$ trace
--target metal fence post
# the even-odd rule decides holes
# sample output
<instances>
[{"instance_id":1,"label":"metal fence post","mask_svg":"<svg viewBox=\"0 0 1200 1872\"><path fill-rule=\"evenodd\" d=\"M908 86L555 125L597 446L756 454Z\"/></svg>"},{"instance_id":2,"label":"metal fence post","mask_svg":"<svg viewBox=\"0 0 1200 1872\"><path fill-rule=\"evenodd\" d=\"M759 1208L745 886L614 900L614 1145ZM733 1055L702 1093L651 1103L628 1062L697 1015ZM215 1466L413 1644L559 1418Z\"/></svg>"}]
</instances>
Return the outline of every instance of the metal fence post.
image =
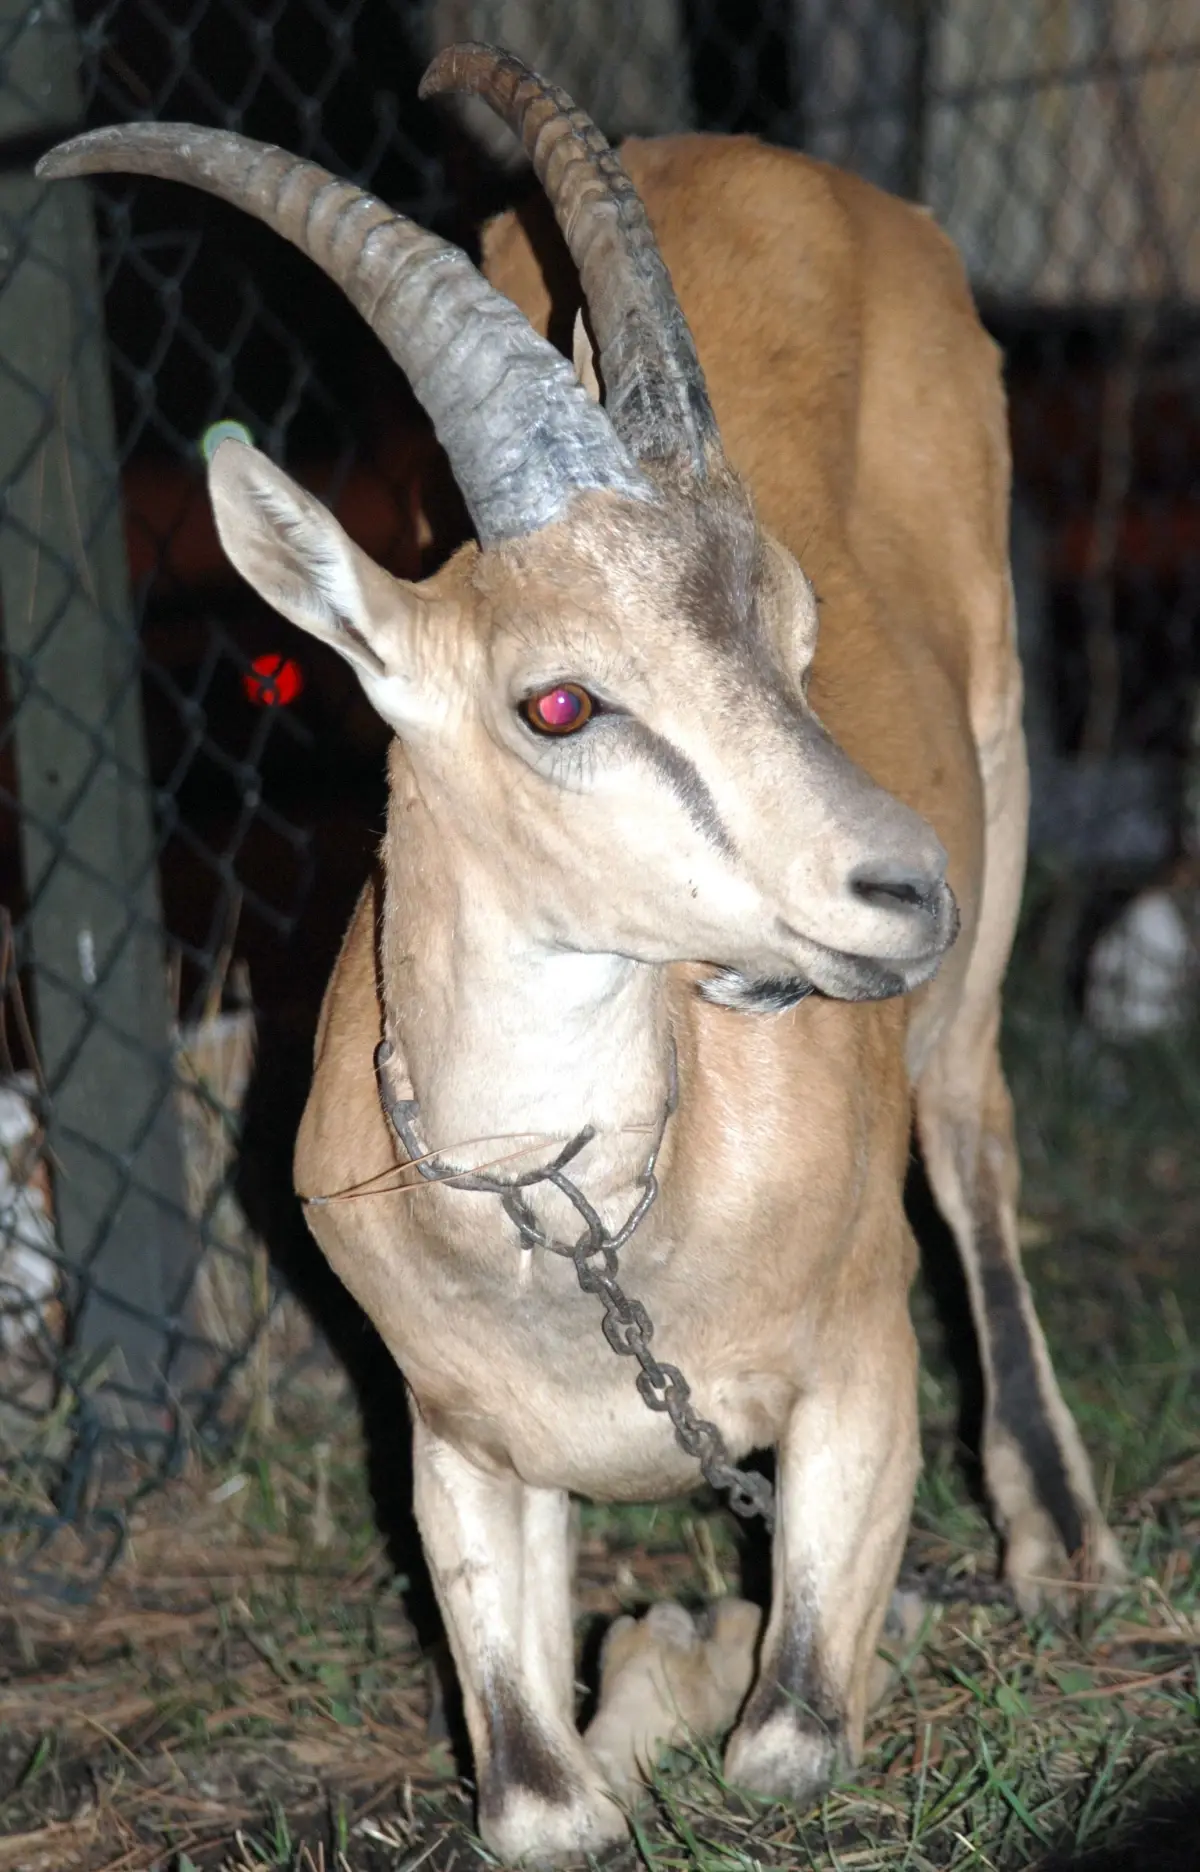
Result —
<instances>
[{"instance_id":1,"label":"metal fence post","mask_svg":"<svg viewBox=\"0 0 1200 1872\"><path fill-rule=\"evenodd\" d=\"M163 1320L181 1305L194 1259L172 1095L173 1077L152 815L142 740L139 640L130 603L94 230L84 185L40 186L16 160L0 169L0 579L12 719L17 768L27 913L21 927L22 959L32 967L40 1061L46 1079L58 1238L66 1264L83 1273L71 1298L75 1349L86 1357L108 1349L108 1411L133 1395L155 1395L172 1348ZM79 123L78 46L67 0L0 0L0 146L11 153Z\"/></svg>"}]
</instances>

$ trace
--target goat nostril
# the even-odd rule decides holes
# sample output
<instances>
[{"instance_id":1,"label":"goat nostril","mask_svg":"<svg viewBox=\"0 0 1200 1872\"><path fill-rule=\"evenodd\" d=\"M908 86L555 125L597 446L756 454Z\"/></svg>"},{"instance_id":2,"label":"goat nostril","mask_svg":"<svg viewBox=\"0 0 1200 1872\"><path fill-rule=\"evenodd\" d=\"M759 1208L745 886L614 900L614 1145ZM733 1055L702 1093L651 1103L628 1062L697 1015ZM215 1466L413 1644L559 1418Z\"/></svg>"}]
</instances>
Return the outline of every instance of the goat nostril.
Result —
<instances>
[{"instance_id":1,"label":"goat nostril","mask_svg":"<svg viewBox=\"0 0 1200 1872\"><path fill-rule=\"evenodd\" d=\"M861 868L852 873L848 881L853 893L870 906L886 910L901 907L917 909L931 915L936 909L942 880L932 874L913 872L899 866L892 867L885 864Z\"/></svg>"}]
</instances>

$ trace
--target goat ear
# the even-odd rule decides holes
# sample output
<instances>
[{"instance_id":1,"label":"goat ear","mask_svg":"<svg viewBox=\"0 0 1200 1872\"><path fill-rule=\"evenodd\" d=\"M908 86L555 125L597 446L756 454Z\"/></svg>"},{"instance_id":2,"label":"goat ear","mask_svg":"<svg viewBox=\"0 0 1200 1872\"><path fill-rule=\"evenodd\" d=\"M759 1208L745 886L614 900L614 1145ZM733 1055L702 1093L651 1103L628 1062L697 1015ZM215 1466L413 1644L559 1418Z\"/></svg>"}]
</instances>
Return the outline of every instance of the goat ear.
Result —
<instances>
[{"instance_id":1,"label":"goat ear","mask_svg":"<svg viewBox=\"0 0 1200 1872\"><path fill-rule=\"evenodd\" d=\"M602 399L595 350L585 322L582 308L577 311L573 331L573 363L580 382L591 398L599 405Z\"/></svg>"},{"instance_id":2,"label":"goat ear","mask_svg":"<svg viewBox=\"0 0 1200 1872\"><path fill-rule=\"evenodd\" d=\"M209 464L209 491L220 542L234 566L267 603L298 626L335 648L355 669L374 707L395 726L406 725L408 715L424 713L405 676L424 660L413 654L412 634L427 606L415 588L388 575L352 542L327 508L253 447L231 439L220 443Z\"/></svg>"},{"instance_id":3,"label":"goat ear","mask_svg":"<svg viewBox=\"0 0 1200 1872\"><path fill-rule=\"evenodd\" d=\"M789 551L764 533L764 573L759 586L759 603L768 627L791 670L798 675L807 672L811 666L817 643L819 627L818 601L813 586Z\"/></svg>"}]
</instances>

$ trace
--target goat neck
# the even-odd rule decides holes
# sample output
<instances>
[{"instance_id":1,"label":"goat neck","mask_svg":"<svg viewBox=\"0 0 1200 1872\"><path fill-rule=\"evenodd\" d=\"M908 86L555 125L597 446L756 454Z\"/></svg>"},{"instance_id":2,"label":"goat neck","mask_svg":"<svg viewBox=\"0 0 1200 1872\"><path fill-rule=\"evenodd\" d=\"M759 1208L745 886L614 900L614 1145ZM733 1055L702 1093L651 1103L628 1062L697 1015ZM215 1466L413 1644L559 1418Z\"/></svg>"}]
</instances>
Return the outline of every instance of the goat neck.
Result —
<instances>
[{"instance_id":1,"label":"goat neck","mask_svg":"<svg viewBox=\"0 0 1200 1872\"><path fill-rule=\"evenodd\" d=\"M384 848L386 885L380 952L385 1029L399 1048L420 1110L421 1137L426 1147L460 1168L493 1164L499 1174L523 1172L550 1161L560 1144L589 1127L596 1133L571 1169L610 1227L620 1220L661 1128L671 1088L672 1052L666 971L615 954L587 953L567 947L542 924L535 926L483 842L463 838L461 823L440 816L436 794L419 786L401 742L393 745L388 833ZM536 1191L535 1210L573 1239L579 1220L554 1190Z\"/></svg>"}]
</instances>

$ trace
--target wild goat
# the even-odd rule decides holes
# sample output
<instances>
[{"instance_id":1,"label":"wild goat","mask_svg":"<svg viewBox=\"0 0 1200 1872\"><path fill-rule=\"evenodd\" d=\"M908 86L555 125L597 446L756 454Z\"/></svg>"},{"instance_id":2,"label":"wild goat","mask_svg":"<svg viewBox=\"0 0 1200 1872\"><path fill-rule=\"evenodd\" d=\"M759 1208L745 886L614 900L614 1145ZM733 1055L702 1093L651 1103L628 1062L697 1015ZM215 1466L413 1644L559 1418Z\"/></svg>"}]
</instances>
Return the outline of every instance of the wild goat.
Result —
<instances>
[{"instance_id":1,"label":"wild goat","mask_svg":"<svg viewBox=\"0 0 1200 1872\"><path fill-rule=\"evenodd\" d=\"M1025 1606L1081 1556L1094 1579L1122 1575L1019 1268L1012 1113L997 1051L999 997L1022 881L1027 791L1006 542L1008 466L998 355L977 321L956 255L926 215L850 177L750 140L691 136L627 144L622 165L572 102L501 51L463 45L436 59L423 91L479 93L523 139L578 273L541 259L512 215L487 231L485 280L460 252L310 163L225 133L182 126L111 128L66 143L41 166L50 177L123 169L186 180L245 207L314 258L371 322L434 421L479 536L418 587L368 562L320 504L253 448L226 441L209 467L217 526L232 562L276 609L344 654L394 732L382 885L366 887L328 989L295 1169L317 1242L392 1349L412 1392L417 1513L464 1692L485 1840L506 1860L578 1854L621 1835L620 1805L664 1739L733 1725L726 1772L742 1786L807 1802L861 1747L877 1642L897 1574L918 1464L914 1339L906 1305L916 1252L902 1203L913 1103L931 1183L964 1257L988 1388L983 1460L1008 1574ZM773 1602L756 1660L754 1609L726 1601L705 1633L677 1606L617 1624L604 1657L599 1713L583 1739L575 1726L570 1493L621 1502L674 1496L765 1446L777 1453ZM574 368L543 334L568 333L581 289Z\"/></svg>"}]
</instances>

